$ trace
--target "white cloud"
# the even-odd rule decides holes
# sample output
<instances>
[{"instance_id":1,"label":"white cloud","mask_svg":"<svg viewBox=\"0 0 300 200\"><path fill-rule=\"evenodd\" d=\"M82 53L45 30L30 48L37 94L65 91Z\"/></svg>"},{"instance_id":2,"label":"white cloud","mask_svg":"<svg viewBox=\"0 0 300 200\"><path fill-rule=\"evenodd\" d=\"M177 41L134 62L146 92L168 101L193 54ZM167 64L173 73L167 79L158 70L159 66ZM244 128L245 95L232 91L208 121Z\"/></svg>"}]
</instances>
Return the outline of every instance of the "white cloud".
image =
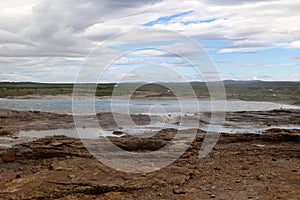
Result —
<instances>
[{"instance_id":1,"label":"white cloud","mask_svg":"<svg viewBox=\"0 0 300 200\"><path fill-rule=\"evenodd\" d=\"M300 48L300 39L299 41L295 41L289 44L288 47L293 48Z\"/></svg>"},{"instance_id":2,"label":"white cloud","mask_svg":"<svg viewBox=\"0 0 300 200\"><path fill-rule=\"evenodd\" d=\"M170 0L158 1L154 0L142 1L133 0L127 1L115 1L105 0L101 1L85 0L74 1L68 0L64 1L32 0L25 3L20 1L1 2L0 7L0 17L6 20L1 20L0 40L2 43L0 47L0 56L7 56L84 56L93 48L95 42L99 42L121 32L126 31L163 16L167 16L188 11L194 11L189 14L177 17L165 23L154 25L154 27L162 28L181 32L196 39L225 39L233 42L231 46L219 50L223 53L227 52L246 51L250 49L269 48L277 45L292 48L299 48L300 28L297 24L300 20L300 3L293 0L281 0L275 1L265 0L221 1L217 0L211 1L196 1L190 0L182 1ZM277 40L292 40L291 43L277 43ZM204 22L212 18L212 22ZM13 43L18 45L9 45Z\"/></svg>"},{"instance_id":3,"label":"white cloud","mask_svg":"<svg viewBox=\"0 0 300 200\"><path fill-rule=\"evenodd\" d=\"M228 64L235 65L241 67L292 67L299 66L299 64L297 63L278 63L274 64L266 63L247 63L243 62L227 61L217 61L217 63Z\"/></svg>"},{"instance_id":4,"label":"white cloud","mask_svg":"<svg viewBox=\"0 0 300 200\"><path fill-rule=\"evenodd\" d=\"M300 5L299 1L293 0L204 0L200 1L190 0L147 0L143 1L135 0L103 0L99 1L93 0L80 0L76 1L70 0L59 1L45 0L30 0L26 1L16 0L0 1L0 58L1 71L12 79L23 74L28 81L30 74L23 71L25 70L37 73L31 77L40 76L39 81L46 73L47 69L52 69L52 75L43 77L49 81L58 79L57 74L61 74L63 69L71 74L65 76L71 81L82 60L95 46L111 36L121 32L131 30L142 25L160 18L186 12L187 14L166 20L154 25L155 27L179 32L198 40L225 40L230 42L225 46L217 47L220 53L245 52L253 52L270 48L300 48ZM131 38L121 38L120 43L129 43L134 41L138 38L141 42L152 40L146 35L132 35ZM173 44L174 48L180 48L188 54L194 54L193 50L178 43ZM163 39L167 38L171 40L177 38L169 38L163 31L154 33ZM152 56L166 56L167 54L160 52L152 51ZM16 70L14 73L6 69L7 65ZM130 63L139 63L141 60L126 60ZM81 59L77 62L67 62L69 59ZM136 52L137 57L147 52ZM292 63L282 63L282 66L288 66ZM24 58L24 61L17 60L16 57ZM125 60L120 60L124 64Z\"/></svg>"}]
</instances>

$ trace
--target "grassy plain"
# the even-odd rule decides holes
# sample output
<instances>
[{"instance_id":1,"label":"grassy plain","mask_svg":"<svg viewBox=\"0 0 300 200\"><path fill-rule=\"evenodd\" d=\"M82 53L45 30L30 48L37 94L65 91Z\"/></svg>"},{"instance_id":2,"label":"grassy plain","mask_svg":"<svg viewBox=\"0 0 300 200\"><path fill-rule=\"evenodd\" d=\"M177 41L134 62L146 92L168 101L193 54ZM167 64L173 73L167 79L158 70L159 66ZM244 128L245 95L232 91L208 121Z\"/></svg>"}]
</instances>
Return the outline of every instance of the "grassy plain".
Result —
<instances>
[{"instance_id":1,"label":"grassy plain","mask_svg":"<svg viewBox=\"0 0 300 200\"><path fill-rule=\"evenodd\" d=\"M300 82L274 82L252 81L224 81L226 93L228 99L237 99L251 101L273 101L277 102L282 101L300 101ZM73 91L73 84L41 83L0 83L0 98L34 95L71 95ZM186 96L190 95L187 89L186 84L182 83L170 83L146 84L140 87L134 83L117 85L123 93L127 93L126 88L131 89L129 88L137 87L136 93L146 93L145 97L167 97L174 96L173 92L182 96ZM205 83L199 82L190 83L198 98L209 98L209 91ZM104 96L110 96L115 88L115 84L111 83L112 84L97 84L96 95L99 97Z\"/></svg>"}]
</instances>

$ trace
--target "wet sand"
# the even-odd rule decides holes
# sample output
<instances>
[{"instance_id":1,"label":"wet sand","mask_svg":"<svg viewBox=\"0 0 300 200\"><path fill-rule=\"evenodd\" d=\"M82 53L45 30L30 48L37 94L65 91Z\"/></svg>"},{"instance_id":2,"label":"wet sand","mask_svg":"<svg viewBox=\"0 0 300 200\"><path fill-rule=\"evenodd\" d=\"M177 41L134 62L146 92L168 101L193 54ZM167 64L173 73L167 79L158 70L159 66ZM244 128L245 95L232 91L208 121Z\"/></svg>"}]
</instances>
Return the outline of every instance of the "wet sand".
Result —
<instances>
[{"instance_id":1,"label":"wet sand","mask_svg":"<svg viewBox=\"0 0 300 200\"><path fill-rule=\"evenodd\" d=\"M216 146L208 156L202 159L198 159L198 153L206 133L199 130L196 138L191 146L178 160L167 167L149 174L136 174L121 172L108 167L98 161L86 150L81 140L62 136L48 137L25 143L17 144L12 148L0 147L1 158L0 163L0 199L7 199L300 199L300 130L270 129L262 134L222 134ZM72 116L48 113L6 110L0 110L0 135L8 137L16 137L19 130L43 130L74 127ZM273 110L275 111L245 112L228 113L226 125L234 126L242 124L261 126L287 125L300 126L300 110ZM109 137L115 144L128 151L137 152L147 152L156 150L171 142L176 130L167 128L154 137L150 138L135 138L131 135L120 137ZM102 126L113 129L115 125L111 113L102 113L97 116ZM142 125L149 123L149 116L138 115L133 117L134 121ZM200 119L202 124L207 124L209 117L209 113L202 113ZM185 130L186 134L191 130Z\"/></svg>"}]
</instances>

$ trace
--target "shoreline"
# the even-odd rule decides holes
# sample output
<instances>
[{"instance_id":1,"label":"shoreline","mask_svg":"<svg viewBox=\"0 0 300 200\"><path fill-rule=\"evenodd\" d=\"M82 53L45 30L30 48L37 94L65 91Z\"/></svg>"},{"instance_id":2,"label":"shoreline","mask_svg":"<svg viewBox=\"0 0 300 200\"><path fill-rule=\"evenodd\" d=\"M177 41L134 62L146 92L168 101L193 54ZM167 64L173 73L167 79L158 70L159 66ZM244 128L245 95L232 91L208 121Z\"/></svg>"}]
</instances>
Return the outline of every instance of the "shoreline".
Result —
<instances>
[{"instance_id":1,"label":"shoreline","mask_svg":"<svg viewBox=\"0 0 300 200\"><path fill-rule=\"evenodd\" d=\"M26 95L24 96L9 96L4 98L0 98L0 100L55 100L59 101L62 100L68 100L72 101L72 95ZM248 100L244 100L236 98L228 98L227 101L242 101L247 102L245 101L254 102L267 102L280 104L284 104L294 106L300 106L300 100L290 100L284 101L280 100L276 101L266 101ZM136 96L130 99L133 100L142 100L140 101L149 100L147 101L156 100L167 100L165 101L172 100L179 100L175 97L171 97L153 96L149 97L145 96ZM112 96L100 96L102 97L95 96L96 101L97 100L110 100ZM210 101L211 99L207 97L200 97L202 98L197 98L198 101ZM188 97L182 98L181 96L180 100L186 100L193 99L195 98ZM128 97L117 97L120 99L128 99ZM85 100L85 97L82 97L83 100ZM87 98L91 99L91 96Z\"/></svg>"},{"instance_id":2,"label":"shoreline","mask_svg":"<svg viewBox=\"0 0 300 200\"><path fill-rule=\"evenodd\" d=\"M0 135L13 135L18 132L22 131L35 130L37 131L42 130L68 129L75 128L73 115L69 114L62 114L50 112L46 112L31 110L30 111L24 110L0 109ZM234 111L226 113L226 120L224 127L242 128L245 125L251 129L251 125L255 128L261 128L275 126L300 126L300 109L274 109L276 110L256 111ZM113 114L109 112L103 112L96 115L100 125L107 129L117 129L118 127L114 119L116 117L120 119L123 117L123 114ZM197 120L203 125L210 123L210 112L202 112L189 115L181 116L182 120L186 123L190 120ZM149 125L152 116L145 114L130 114L136 124L141 125ZM151 120L159 122L163 120L171 125L178 117L175 116L171 117L158 115ZM94 116L77 115L77 117L89 118ZM189 126L186 124L182 126Z\"/></svg>"}]
</instances>

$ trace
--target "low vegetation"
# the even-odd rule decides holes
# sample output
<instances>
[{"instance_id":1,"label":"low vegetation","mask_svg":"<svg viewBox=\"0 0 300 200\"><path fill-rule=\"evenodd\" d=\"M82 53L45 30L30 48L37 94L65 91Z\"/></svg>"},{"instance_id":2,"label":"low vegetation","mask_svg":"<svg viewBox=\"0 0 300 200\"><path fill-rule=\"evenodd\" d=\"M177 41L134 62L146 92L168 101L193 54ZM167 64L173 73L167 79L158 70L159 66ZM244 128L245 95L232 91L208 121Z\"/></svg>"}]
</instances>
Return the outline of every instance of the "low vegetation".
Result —
<instances>
[{"instance_id":1,"label":"low vegetation","mask_svg":"<svg viewBox=\"0 0 300 200\"><path fill-rule=\"evenodd\" d=\"M299 102L300 98L300 82L274 82L252 81L226 81L224 82L227 98L230 99L237 99L251 101L292 101ZM0 83L0 98L5 98L17 96L36 95L71 95L73 91L73 84L24 83ZM144 84L128 83L126 84L118 85L120 89L123 93L127 93L126 88L137 88L135 93L143 93L147 97L151 97L155 96L160 97L167 97L176 95L179 96L187 96L191 95L189 91L184 83L150 84ZM209 98L209 91L205 83L197 82L192 82L191 85L196 95L200 98ZM111 96L116 85L112 83L110 84L97 84L96 96Z\"/></svg>"}]
</instances>

